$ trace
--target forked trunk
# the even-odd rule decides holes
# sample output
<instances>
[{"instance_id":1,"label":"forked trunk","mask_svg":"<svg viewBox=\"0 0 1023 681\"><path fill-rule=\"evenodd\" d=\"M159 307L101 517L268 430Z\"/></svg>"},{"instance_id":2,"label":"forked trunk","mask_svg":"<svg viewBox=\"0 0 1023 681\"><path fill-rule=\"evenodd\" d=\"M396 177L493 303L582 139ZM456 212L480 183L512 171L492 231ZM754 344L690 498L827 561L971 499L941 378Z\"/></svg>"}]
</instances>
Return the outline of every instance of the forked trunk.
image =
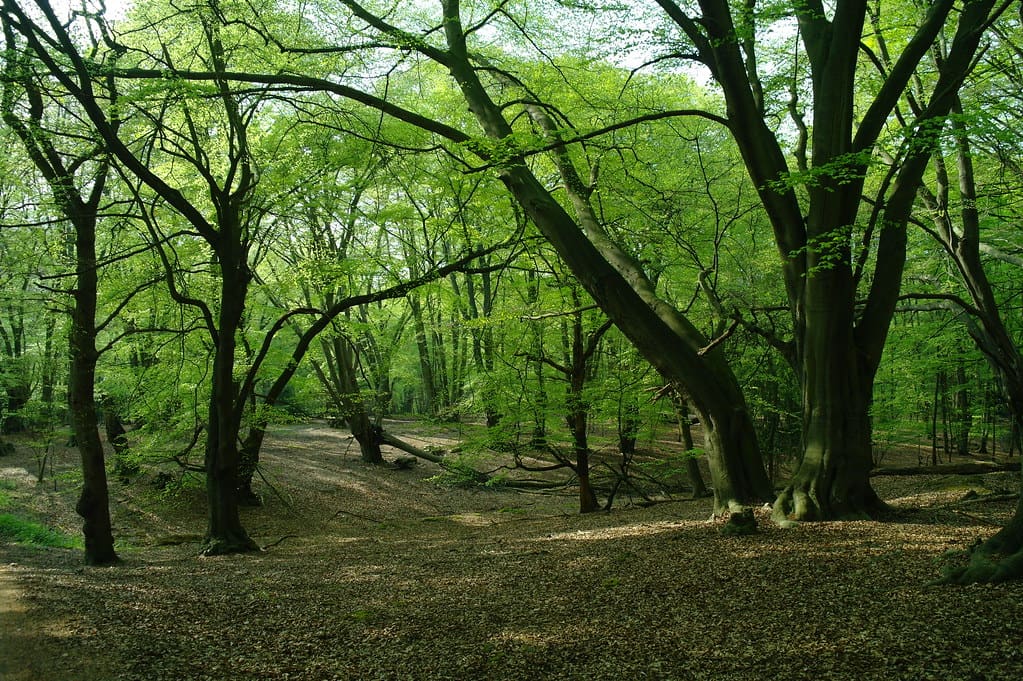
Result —
<instances>
[{"instance_id":1,"label":"forked trunk","mask_svg":"<svg viewBox=\"0 0 1023 681\"><path fill-rule=\"evenodd\" d=\"M103 446L99 435L95 390L95 373L98 356L95 339L98 280L96 271L95 220L92 215L73 220L75 227L77 284L75 289L70 338L70 352L69 397L73 432L80 454L83 476L83 485L75 511L82 517L85 548L85 561L91 565L109 565L119 561L114 545L109 507L109 498Z\"/></svg>"},{"instance_id":2,"label":"forked trunk","mask_svg":"<svg viewBox=\"0 0 1023 681\"><path fill-rule=\"evenodd\" d=\"M359 444L361 458L363 462L376 465L384 462L381 450L381 428L370 419L360 399L351 405L346 414L352 435Z\"/></svg>"}]
</instances>

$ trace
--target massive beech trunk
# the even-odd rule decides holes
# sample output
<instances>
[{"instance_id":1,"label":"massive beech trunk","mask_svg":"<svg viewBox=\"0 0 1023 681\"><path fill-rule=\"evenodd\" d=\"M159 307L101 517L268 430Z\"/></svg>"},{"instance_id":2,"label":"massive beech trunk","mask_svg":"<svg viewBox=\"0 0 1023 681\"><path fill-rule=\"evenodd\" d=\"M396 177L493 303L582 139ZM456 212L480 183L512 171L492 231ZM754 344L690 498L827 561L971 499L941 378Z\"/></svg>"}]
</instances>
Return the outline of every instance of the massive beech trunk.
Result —
<instances>
[{"instance_id":1,"label":"massive beech trunk","mask_svg":"<svg viewBox=\"0 0 1023 681\"><path fill-rule=\"evenodd\" d=\"M854 256L853 247L871 153L919 64L934 44L953 8L953 0L935 1L901 53L893 57L882 46L883 83L870 100L857 87L861 34L868 6L863 0L841 0L828 4L815 0L795 5L799 33L812 80L812 133L800 111L801 103L793 96L790 109L797 132L796 163L807 178L803 197L795 188L802 178L792 176L779 139L767 125L765 102L755 57L757 28L753 2L740 7L742 29L737 29L729 0L699 0L700 16L692 17L673 0L656 0L696 48L698 59L710 69L726 100L728 125L774 228L793 324L793 346L803 399L803 453L791 484L776 500L776 516L799 520L824 519L875 513L884 507L870 487L870 409L873 381L894 311L905 260L905 228L915 195L940 126L970 65L995 3L985 0L967 3L959 14L957 28L928 103L919 108L897 167L883 184L866 225L864 243L876 249L872 277L864 277L867 249ZM870 282L864 305L857 289L861 283Z\"/></svg>"}]
</instances>

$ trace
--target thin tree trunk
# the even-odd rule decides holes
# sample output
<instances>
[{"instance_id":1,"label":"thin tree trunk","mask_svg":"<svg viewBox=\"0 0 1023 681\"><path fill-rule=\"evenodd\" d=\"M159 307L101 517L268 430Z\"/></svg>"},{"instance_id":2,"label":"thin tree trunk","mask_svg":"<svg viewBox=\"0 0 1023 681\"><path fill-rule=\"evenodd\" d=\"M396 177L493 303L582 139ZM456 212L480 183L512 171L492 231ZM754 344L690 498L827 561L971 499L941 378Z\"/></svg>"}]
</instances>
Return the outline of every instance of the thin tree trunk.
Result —
<instances>
[{"instance_id":1,"label":"thin tree trunk","mask_svg":"<svg viewBox=\"0 0 1023 681\"><path fill-rule=\"evenodd\" d=\"M94 391L96 366L98 355L95 343L96 327L97 286L95 239L95 220L87 218L75 220L77 286L74 294L75 306L73 311L70 338L70 351L69 398L73 431L80 454L83 477L83 485L75 510L82 517L86 563L93 565L107 565L120 561L115 550L109 508L109 498L103 448L99 433Z\"/></svg>"},{"instance_id":2,"label":"thin tree trunk","mask_svg":"<svg viewBox=\"0 0 1023 681\"><path fill-rule=\"evenodd\" d=\"M700 470L697 457L691 454L695 448L693 439L688 404L683 400L679 398L675 401L679 423L679 427L683 445L687 454L685 459L686 463L687 474L693 489L692 493L693 499L711 496L711 492L707 488Z\"/></svg>"},{"instance_id":3,"label":"thin tree trunk","mask_svg":"<svg viewBox=\"0 0 1023 681\"><path fill-rule=\"evenodd\" d=\"M248 284L248 274L244 250L238 242L232 243L231 235L237 227L231 224L221 224L221 230L225 237L223 247L218 251L221 273L221 305L212 374L212 391L209 407L209 421L205 457L205 467L207 479L208 521L207 533L201 552L204 556L255 551L259 548L242 526L239 513L239 494L238 487L240 458L238 444L242 405L237 403L238 391L234 378L235 338L240 328Z\"/></svg>"}]
</instances>

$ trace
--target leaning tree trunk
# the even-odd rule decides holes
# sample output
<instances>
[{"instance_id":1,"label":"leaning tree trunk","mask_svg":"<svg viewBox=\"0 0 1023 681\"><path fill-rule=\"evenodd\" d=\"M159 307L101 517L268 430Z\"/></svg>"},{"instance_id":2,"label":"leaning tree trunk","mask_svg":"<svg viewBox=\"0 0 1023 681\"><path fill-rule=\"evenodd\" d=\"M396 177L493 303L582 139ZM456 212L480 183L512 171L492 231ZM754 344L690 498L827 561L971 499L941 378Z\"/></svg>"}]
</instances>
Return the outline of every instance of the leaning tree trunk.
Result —
<instances>
[{"instance_id":1,"label":"leaning tree trunk","mask_svg":"<svg viewBox=\"0 0 1023 681\"><path fill-rule=\"evenodd\" d=\"M574 218L529 169L523 158L512 158L500 164L500 179L598 305L666 380L684 387L707 425L707 451L715 476L715 510L719 512L731 506L770 501L774 494L765 472L750 415L737 381L721 354L721 348L712 348L694 325L659 295L640 265L610 239L590 201L591 191L586 187L565 147L555 147L551 153L574 213ZM507 141L514 135L503 110L490 97L470 59L457 1L443 0L444 31L448 48L444 62L470 109L489 138ZM551 137L557 137L559 130L540 106L526 105L528 116Z\"/></svg>"}]
</instances>

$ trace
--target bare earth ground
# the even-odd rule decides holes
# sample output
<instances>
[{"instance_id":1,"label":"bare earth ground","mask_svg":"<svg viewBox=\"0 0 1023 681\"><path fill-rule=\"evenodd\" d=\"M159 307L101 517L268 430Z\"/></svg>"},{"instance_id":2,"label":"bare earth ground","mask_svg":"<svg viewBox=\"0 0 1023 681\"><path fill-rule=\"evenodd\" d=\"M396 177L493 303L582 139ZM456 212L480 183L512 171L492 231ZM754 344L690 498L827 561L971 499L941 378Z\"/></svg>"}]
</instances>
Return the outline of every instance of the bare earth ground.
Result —
<instances>
[{"instance_id":1,"label":"bare earth ground","mask_svg":"<svg viewBox=\"0 0 1023 681\"><path fill-rule=\"evenodd\" d=\"M292 426L278 430L263 452L266 474L281 496L264 487L265 507L243 510L244 524L267 550L257 555L196 558L204 525L202 492L194 489L169 500L143 484L113 485L115 533L125 542L123 567L84 568L79 551L0 544L0 678L4 681L438 679L868 679L1015 680L1023 677L1023 584L958 588L926 585L938 575L942 553L991 534L1008 517L1014 502L961 504L963 493L1019 489L1016 474L950 477L875 478L881 496L903 511L894 522L822 523L783 531L762 519L760 535L726 539L708 519L710 502L682 500L585 516L575 515L573 497L445 487L426 480L439 469L425 461L406 471L366 466L343 433L316 426ZM76 465L74 451L60 452L51 477L37 485L34 458L27 450L0 459L6 494L53 525L75 535L74 484L59 473Z\"/></svg>"}]
</instances>

